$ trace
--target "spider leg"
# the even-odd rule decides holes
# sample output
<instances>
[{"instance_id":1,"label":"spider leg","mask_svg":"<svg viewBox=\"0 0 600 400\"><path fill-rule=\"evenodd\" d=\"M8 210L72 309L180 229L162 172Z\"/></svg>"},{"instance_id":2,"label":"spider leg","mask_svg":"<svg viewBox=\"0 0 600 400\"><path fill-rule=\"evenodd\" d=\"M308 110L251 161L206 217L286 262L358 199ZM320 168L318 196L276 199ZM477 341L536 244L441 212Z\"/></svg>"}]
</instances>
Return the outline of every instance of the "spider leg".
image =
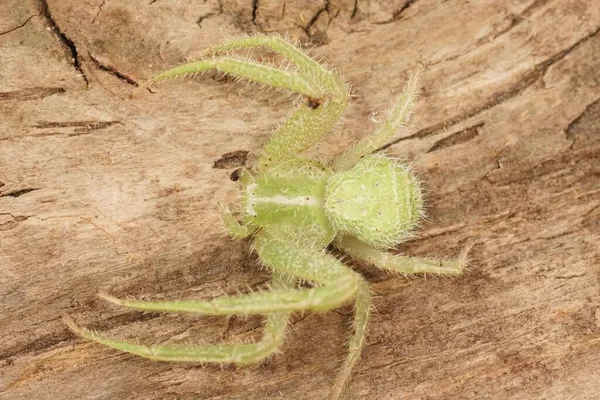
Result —
<instances>
[{"instance_id":1,"label":"spider leg","mask_svg":"<svg viewBox=\"0 0 600 400\"><path fill-rule=\"evenodd\" d=\"M351 370L359 359L364 346L371 305L371 294L366 281L360 276L332 256L321 251L304 248L289 242L274 240L263 235L258 235L255 247L262 261L275 270L284 267L287 273L291 273L290 266L295 265L294 276L323 283L325 288L329 285L339 288L345 286L342 282L349 279L351 275L357 284L352 294L356 299L353 326L354 333L349 342L349 353L338 375L332 392L331 399L338 399L350 378ZM340 306L344 302L342 293L336 295ZM342 291L350 292L349 288ZM331 304L330 309L336 307Z\"/></svg>"},{"instance_id":2,"label":"spider leg","mask_svg":"<svg viewBox=\"0 0 600 400\"><path fill-rule=\"evenodd\" d=\"M230 363L241 365L251 364L266 358L279 348L283 340L290 315L289 312L268 314L262 339L256 343L242 344L193 345L163 345L149 346L120 340L101 335L93 331L77 326L70 317L63 316L63 320L73 332L85 338L119 350L154 360L167 361ZM294 287L296 279L284 273L273 272L272 287L280 289Z\"/></svg>"},{"instance_id":3,"label":"spider leg","mask_svg":"<svg viewBox=\"0 0 600 400\"><path fill-rule=\"evenodd\" d=\"M376 249L366 244L351 236L346 236L336 239L335 245L353 257L370 263L380 268L408 275L423 273L428 273L448 275L457 275L462 273L465 268L467 263L466 259L467 247L458 260L448 261L417 257L401 256Z\"/></svg>"},{"instance_id":4,"label":"spider leg","mask_svg":"<svg viewBox=\"0 0 600 400\"><path fill-rule=\"evenodd\" d=\"M312 77L329 92L337 95L341 97L347 97L347 91L344 83L340 76L332 72L310 57L303 51L280 36L274 35L257 35L230 41L210 47L202 52L202 55L208 55L213 56L218 53L233 51L244 49L264 46L269 48L293 63L301 73Z\"/></svg>"},{"instance_id":5,"label":"spider leg","mask_svg":"<svg viewBox=\"0 0 600 400\"><path fill-rule=\"evenodd\" d=\"M254 245L262 261L273 270L318 283L315 287L299 289L287 288L263 292L257 292L234 296L223 296L208 300L174 301L149 301L121 299L102 292L98 295L108 301L121 306L147 311L178 312L197 313L207 315L250 315L303 310L326 311L339 306L353 298L360 286L362 278L334 257L319 250L295 245L269 238L259 232L255 237Z\"/></svg>"},{"instance_id":6,"label":"spider leg","mask_svg":"<svg viewBox=\"0 0 600 400\"><path fill-rule=\"evenodd\" d=\"M355 364L359 361L365 342L369 317L370 315L372 300L371 292L366 281L362 279L356 295L355 312L353 323L353 334L350 339L349 344L349 352L336 379L331 396L331 400L337 400L343 391L349 380L351 372Z\"/></svg>"},{"instance_id":7,"label":"spider leg","mask_svg":"<svg viewBox=\"0 0 600 400\"><path fill-rule=\"evenodd\" d=\"M417 70L407 81L402 93L395 102L390 111L388 119L382 124L378 128L375 133L362 139L334 162L333 167L335 171L344 171L353 167L361 158L378 150L390 142L399 129L405 125L412 113L418 94L420 87L420 70Z\"/></svg>"},{"instance_id":8,"label":"spider leg","mask_svg":"<svg viewBox=\"0 0 600 400\"><path fill-rule=\"evenodd\" d=\"M263 149L263 153L259 160L259 170L263 171L290 156L296 156L316 143L330 131L341 116L346 106L346 102L337 102L330 100L315 109L306 104L300 105L288 119L281 125L277 128Z\"/></svg>"},{"instance_id":9,"label":"spider leg","mask_svg":"<svg viewBox=\"0 0 600 400\"><path fill-rule=\"evenodd\" d=\"M221 218L227 232L232 238L239 239L245 238L251 235L257 228L247 225L243 225L238 222L231 212L226 208L220 205L219 210Z\"/></svg>"},{"instance_id":10,"label":"spider leg","mask_svg":"<svg viewBox=\"0 0 600 400\"><path fill-rule=\"evenodd\" d=\"M324 94L323 90L309 77L303 74L284 70L260 64L256 62L229 57L216 57L188 63L178 66L160 73L153 77L145 86L164 81L169 79L191 75L213 69L255 82L264 84L275 87L291 90L310 97L321 98Z\"/></svg>"},{"instance_id":11,"label":"spider leg","mask_svg":"<svg viewBox=\"0 0 600 400\"><path fill-rule=\"evenodd\" d=\"M204 56L213 56L219 53L233 51L262 46L269 48L287 59L297 66L299 70L307 74L313 74L318 73L323 70L323 67L301 50L284 39L276 35L256 35L230 41L209 47L200 53Z\"/></svg>"},{"instance_id":12,"label":"spider leg","mask_svg":"<svg viewBox=\"0 0 600 400\"><path fill-rule=\"evenodd\" d=\"M294 156L312 146L328 133L341 116L346 107L348 98L347 88L340 75L324 67L283 38L275 36L255 36L231 41L208 48L203 54L213 56L218 53L262 46L268 47L292 62L296 69L288 70L266 66L256 62L225 56L218 56L189 63L167 70L155 76L145 86L171 78L189 75L208 70L214 69L256 82L293 91L307 96L307 104L303 104L276 130L267 144L259 161L259 170L263 170L289 156Z\"/></svg>"}]
</instances>

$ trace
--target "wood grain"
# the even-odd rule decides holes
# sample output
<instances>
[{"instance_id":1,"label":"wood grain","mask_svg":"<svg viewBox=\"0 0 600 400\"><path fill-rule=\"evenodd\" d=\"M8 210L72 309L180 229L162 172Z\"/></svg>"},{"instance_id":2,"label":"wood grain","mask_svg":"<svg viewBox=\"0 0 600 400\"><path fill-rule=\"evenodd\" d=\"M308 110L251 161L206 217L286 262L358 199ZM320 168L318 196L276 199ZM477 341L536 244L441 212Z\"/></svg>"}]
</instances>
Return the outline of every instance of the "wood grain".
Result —
<instances>
[{"instance_id":1,"label":"wood grain","mask_svg":"<svg viewBox=\"0 0 600 400\"><path fill-rule=\"evenodd\" d=\"M274 126L290 111L296 96L241 84L214 73L192 80L164 84L130 99L134 86L158 71L189 59L207 46L247 32L278 32L287 35L341 71L352 87L352 106L334 133L310 153L329 160L376 126L408 75L421 63L424 71L424 89L413 120L386 152L413 163L427 189L428 217L417 237L397 249L403 253L455 257L469 240L475 243L469 272L460 278L431 277L406 280L357 263L377 294L368 343L345 396L350 399L600 399L600 8L595 0L462 1L423 0L373 1L238 1L174 2L162 0L3 0L0 11L0 399L325 399L344 356L351 306L330 313L296 315L283 351L264 364L242 368L151 362L83 341L69 332L59 318L65 312L81 324L113 335L149 343L190 343L249 340L260 336L261 318L214 318L132 312L103 303L94 295L99 288L117 295L175 299L207 297L263 285L268 278L244 242L224 238L216 212L217 203L236 203L236 185L227 178L234 167L214 168L225 154L258 154Z\"/></svg>"}]
</instances>

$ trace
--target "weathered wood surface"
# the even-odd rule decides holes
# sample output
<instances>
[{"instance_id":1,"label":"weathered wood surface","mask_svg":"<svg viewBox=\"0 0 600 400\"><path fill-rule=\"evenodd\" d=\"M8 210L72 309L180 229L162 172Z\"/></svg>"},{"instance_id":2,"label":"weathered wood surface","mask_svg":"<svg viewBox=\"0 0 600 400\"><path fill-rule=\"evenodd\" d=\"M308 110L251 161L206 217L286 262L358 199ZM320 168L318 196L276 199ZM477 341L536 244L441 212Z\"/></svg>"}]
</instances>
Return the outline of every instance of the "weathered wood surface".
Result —
<instances>
[{"instance_id":1,"label":"weathered wood surface","mask_svg":"<svg viewBox=\"0 0 600 400\"><path fill-rule=\"evenodd\" d=\"M458 1L427 0L369 1L234 1L178 2L162 0L1 0L0 15L0 399L325 399L343 357L351 306L333 312L296 316L283 352L261 365L244 368L155 363L82 341L67 330L59 317L66 313L85 326L147 343L249 340L260 335L261 318L214 318L132 312L109 305L94 297L98 288L119 295L189 298L212 296L263 284L267 278L246 244L223 237L215 205L236 201L236 186L227 178L232 168L212 168L224 153L240 150L258 152L275 124L291 109L295 96L233 82L213 73L191 81L167 83L132 100L128 96L136 83L197 53L202 48L248 31L286 33L343 71L353 88L352 106L337 130L313 153L329 158L372 129L409 74L420 62L424 67L424 89L412 123L387 152L414 162L427 190L429 216L418 237L398 249L409 254L455 256L469 240L475 241L470 272L459 278L402 279L359 264L377 296L368 343L346 394L347 399L599 399L600 391L600 9L596 0Z\"/></svg>"}]
</instances>

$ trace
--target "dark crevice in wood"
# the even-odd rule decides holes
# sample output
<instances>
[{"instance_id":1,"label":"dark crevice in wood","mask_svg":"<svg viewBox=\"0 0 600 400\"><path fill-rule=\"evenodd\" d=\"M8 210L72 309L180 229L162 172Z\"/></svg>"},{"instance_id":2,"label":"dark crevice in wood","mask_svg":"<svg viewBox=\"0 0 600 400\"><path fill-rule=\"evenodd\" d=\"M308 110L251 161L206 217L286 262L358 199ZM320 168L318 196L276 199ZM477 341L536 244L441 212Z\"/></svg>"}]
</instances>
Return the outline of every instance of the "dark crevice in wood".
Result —
<instances>
[{"instance_id":1,"label":"dark crevice in wood","mask_svg":"<svg viewBox=\"0 0 600 400\"><path fill-rule=\"evenodd\" d=\"M213 168L218 169L225 169L238 167L242 167L246 164L249 151L241 150L235 150L237 151L229 152L224 154L217 160L213 164Z\"/></svg>"},{"instance_id":2,"label":"dark crevice in wood","mask_svg":"<svg viewBox=\"0 0 600 400\"><path fill-rule=\"evenodd\" d=\"M309 31L319 18L323 12L325 12L329 13L329 7L330 5L329 0L326 0L324 6L320 8L319 8L315 14L311 17L307 24L304 28L304 30L306 34L309 38L312 37L312 33Z\"/></svg>"},{"instance_id":3,"label":"dark crevice in wood","mask_svg":"<svg viewBox=\"0 0 600 400\"><path fill-rule=\"evenodd\" d=\"M209 13L201 15L197 20L196 23L199 28L202 28L201 24L205 19L218 15L216 12L209 12Z\"/></svg>"},{"instance_id":4,"label":"dark crevice in wood","mask_svg":"<svg viewBox=\"0 0 600 400\"><path fill-rule=\"evenodd\" d=\"M544 76L549 68L557 62L562 60L573 51L592 38L600 32L600 27L591 33L580 39L572 45L533 67L531 71L523 75L516 84L503 91L496 94L483 105L434 125L422 129L411 135L397 139L384 147L387 147L400 142L417 138L421 138L437 134L438 132L490 109L506 101L519 95Z\"/></svg>"},{"instance_id":5,"label":"dark crevice in wood","mask_svg":"<svg viewBox=\"0 0 600 400\"><path fill-rule=\"evenodd\" d=\"M481 122L462 130L452 134L434 143L434 145L426 152L428 153L432 152L459 144L464 143L478 136L479 134L479 129L485 125L485 122Z\"/></svg>"},{"instance_id":6,"label":"dark crevice in wood","mask_svg":"<svg viewBox=\"0 0 600 400\"><path fill-rule=\"evenodd\" d=\"M132 78L128 75L118 70L112 66L104 64L95 57L90 53L88 53L93 64L99 69L103 71L107 72L112 75L124 82L128 84L136 87L140 86L139 82Z\"/></svg>"},{"instance_id":7,"label":"dark crevice in wood","mask_svg":"<svg viewBox=\"0 0 600 400\"><path fill-rule=\"evenodd\" d=\"M392 17L384 21L374 22L374 24L378 24L380 25L392 23L401 19L402 18L402 14L414 4L418 0L407 0L400 8L393 12Z\"/></svg>"},{"instance_id":8,"label":"dark crevice in wood","mask_svg":"<svg viewBox=\"0 0 600 400\"><path fill-rule=\"evenodd\" d=\"M0 197L12 197L16 198L31 192L34 191L42 189L40 188L23 188L25 189L20 189L16 190L6 193L0 193Z\"/></svg>"},{"instance_id":9,"label":"dark crevice in wood","mask_svg":"<svg viewBox=\"0 0 600 400\"><path fill-rule=\"evenodd\" d=\"M42 99L45 97L53 95L59 93L65 93L67 89L60 87L33 87L29 88L5 92L0 92L0 101L7 100L19 100L17 101L36 100Z\"/></svg>"},{"instance_id":10,"label":"dark crevice in wood","mask_svg":"<svg viewBox=\"0 0 600 400\"><path fill-rule=\"evenodd\" d=\"M428 64L428 66L433 66L445 62L453 61L460 57L462 57L478 49L482 44L491 42L510 31L526 20L532 15L534 11L542 7L551 1L549 0L536 0L530 5L520 14L511 16L510 20L507 26L496 32L491 33L481 38L469 49L435 62Z\"/></svg>"},{"instance_id":11,"label":"dark crevice in wood","mask_svg":"<svg viewBox=\"0 0 600 400\"><path fill-rule=\"evenodd\" d=\"M42 132L38 134L19 136L22 137L44 137L55 136L74 137L89 134L109 127L116 124L122 124L123 121L115 120L113 121L51 121L47 122L43 121L33 125L33 129L50 129L75 128L70 133L62 131L58 131Z\"/></svg>"},{"instance_id":12,"label":"dark crevice in wood","mask_svg":"<svg viewBox=\"0 0 600 400\"><path fill-rule=\"evenodd\" d=\"M508 26L495 33L491 36L491 40L494 40L500 36L506 33L528 19L532 15L534 11L542 7L547 4L551 0L537 0L524 9L522 13L516 15L512 15ZM488 38L484 38L479 42L485 42L489 40Z\"/></svg>"},{"instance_id":13,"label":"dark crevice in wood","mask_svg":"<svg viewBox=\"0 0 600 400\"><path fill-rule=\"evenodd\" d=\"M526 184L529 182L536 182L544 177L561 170L577 171L580 175L586 172L585 176L598 176L598 165L593 163L587 163L586 160L593 160L600 159L600 146L592 146L573 151L567 151L544 160L533 166L528 169L523 169L518 176L510 177L503 179L493 179L486 174L487 181L495 187ZM576 183L586 178L582 178L575 181Z\"/></svg>"},{"instance_id":14,"label":"dark crevice in wood","mask_svg":"<svg viewBox=\"0 0 600 400\"><path fill-rule=\"evenodd\" d=\"M69 121L63 122L55 121L43 122L39 122L35 125L33 127L37 129L57 128L61 128L80 127L87 129L101 129L121 122L119 121Z\"/></svg>"},{"instance_id":15,"label":"dark crevice in wood","mask_svg":"<svg viewBox=\"0 0 600 400\"><path fill-rule=\"evenodd\" d=\"M89 81L85 73L82 68L81 62L80 62L77 48L73 41L68 37L61 30L55 21L50 11L47 0L38 0L39 7L42 14L46 20L52 32L59 40L71 58L71 63L75 70L81 75L87 86L89 86Z\"/></svg>"},{"instance_id":16,"label":"dark crevice in wood","mask_svg":"<svg viewBox=\"0 0 600 400\"><path fill-rule=\"evenodd\" d=\"M350 19L354 19L356 16L358 12L358 0L355 0L354 2L353 9L351 14Z\"/></svg>"},{"instance_id":17,"label":"dark crevice in wood","mask_svg":"<svg viewBox=\"0 0 600 400\"><path fill-rule=\"evenodd\" d=\"M256 24L256 19L258 15L258 9L260 5L260 1L258 0L252 0L252 23L255 24Z\"/></svg>"},{"instance_id":18,"label":"dark crevice in wood","mask_svg":"<svg viewBox=\"0 0 600 400\"><path fill-rule=\"evenodd\" d=\"M565 130L565 134L566 138L572 141L570 148L573 149L576 143L577 139L577 135L574 131L575 127L584 119L589 116L593 118L594 113L594 109L600 105L600 97L585 107L584 111L571 121L569 123Z\"/></svg>"}]
</instances>

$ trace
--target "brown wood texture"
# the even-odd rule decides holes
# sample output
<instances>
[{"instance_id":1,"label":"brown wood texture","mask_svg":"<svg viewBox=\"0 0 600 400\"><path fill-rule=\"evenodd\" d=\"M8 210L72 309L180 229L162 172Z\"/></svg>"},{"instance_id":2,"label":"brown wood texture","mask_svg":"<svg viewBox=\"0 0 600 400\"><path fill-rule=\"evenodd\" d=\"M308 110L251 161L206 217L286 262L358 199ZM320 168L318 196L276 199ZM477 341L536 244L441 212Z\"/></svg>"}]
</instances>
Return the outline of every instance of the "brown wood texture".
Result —
<instances>
[{"instance_id":1,"label":"brown wood texture","mask_svg":"<svg viewBox=\"0 0 600 400\"><path fill-rule=\"evenodd\" d=\"M81 340L67 330L59 317L69 313L78 323L109 334L146 343L192 343L253 340L261 335L261 317L200 317L133 312L105 303L94 295L100 289L122 296L180 299L209 297L263 286L269 277L244 242L225 238L215 209L218 203L236 203L236 185L228 179L233 168L259 152L273 128L292 108L298 96L233 81L217 74L163 84L130 100L135 84L194 55L207 46L249 32L279 32L297 40L315 56L340 69L352 88L352 103L342 123L310 154L331 159L360 137L372 132L411 71L422 64L425 84L412 122L386 152L413 163L426 188L428 216L416 238L397 247L402 253L455 257L469 241L474 242L469 273L457 278L433 277L406 279L354 263L367 278L376 296L367 345L346 392L346 399L599 399L600 391L600 6L596 0L427 0L331 1L1 0L0 9L0 399L324 399L344 358L352 306L330 312L295 316L283 351L260 365L240 367L151 362Z\"/></svg>"}]
</instances>

